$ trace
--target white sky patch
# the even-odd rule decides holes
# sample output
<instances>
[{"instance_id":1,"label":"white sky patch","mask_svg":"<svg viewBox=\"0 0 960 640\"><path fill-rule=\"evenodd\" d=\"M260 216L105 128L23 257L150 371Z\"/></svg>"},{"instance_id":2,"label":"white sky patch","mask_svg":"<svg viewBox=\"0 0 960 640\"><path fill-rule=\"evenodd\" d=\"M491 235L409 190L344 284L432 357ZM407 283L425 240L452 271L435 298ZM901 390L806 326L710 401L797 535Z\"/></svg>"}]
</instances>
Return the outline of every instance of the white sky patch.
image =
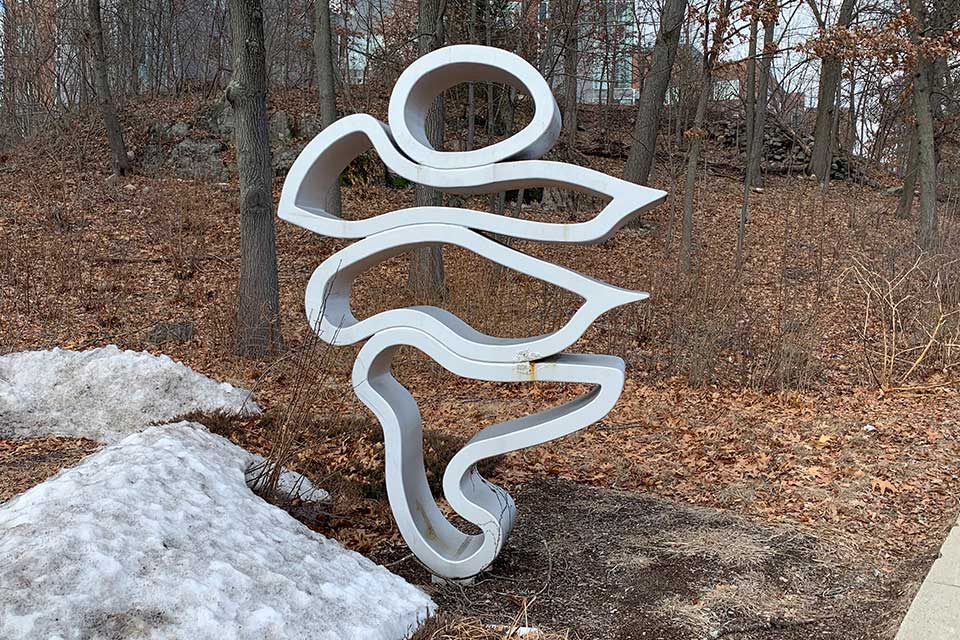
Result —
<instances>
[{"instance_id":1,"label":"white sky patch","mask_svg":"<svg viewBox=\"0 0 960 640\"><path fill-rule=\"evenodd\" d=\"M10 588L0 589L0 638L102 637L189 638L198 640L310 638L336 640L399 640L406 637L435 606L425 594L385 569L306 528L283 511L263 501L249 490L244 477L252 454L192 423L180 423L149 428L95 453L80 463L0 506L0 584Z\"/></svg>"},{"instance_id":2,"label":"white sky patch","mask_svg":"<svg viewBox=\"0 0 960 640\"><path fill-rule=\"evenodd\" d=\"M196 410L232 413L258 413L260 408L249 398L249 391L214 381L165 356L154 356L144 352L121 351L115 345L83 352L60 350L16 353L0 357L0 438L21 438L55 435L86 438L110 443L142 429L151 423L174 419Z\"/></svg>"}]
</instances>

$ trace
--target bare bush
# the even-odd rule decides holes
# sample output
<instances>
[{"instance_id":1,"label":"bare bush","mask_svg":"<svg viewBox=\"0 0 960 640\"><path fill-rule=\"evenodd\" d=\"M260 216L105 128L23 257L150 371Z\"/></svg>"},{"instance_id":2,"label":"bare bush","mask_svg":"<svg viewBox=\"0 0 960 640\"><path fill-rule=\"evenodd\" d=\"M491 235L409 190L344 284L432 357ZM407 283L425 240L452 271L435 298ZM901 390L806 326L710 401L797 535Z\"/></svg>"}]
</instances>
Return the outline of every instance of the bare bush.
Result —
<instances>
[{"instance_id":1,"label":"bare bush","mask_svg":"<svg viewBox=\"0 0 960 640\"><path fill-rule=\"evenodd\" d=\"M291 350L272 364L264 375L276 376L285 382L287 395L281 409L273 419L266 423L268 436L271 440L270 451L260 469L253 470L256 476L252 485L255 491L269 499L276 500L281 498L278 488L281 475L297 458L298 453L306 437L315 442L320 434L309 432L323 426L324 421L313 414L316 409L332 417L342 413L344 390L333 378L343 351L322 340L319 328L319 319L323 314L325 299L317 318L317 331L312 331L301 347ZM328 339L335 341L335 334Z\"/></svg>"},{"instance_id":2,"label":"bare bush","mask_svg":"<svg viewBox=\"0 0 960 640\"><path fill-rule=\"evenodd\" d=\"M742 295L738 283L722 275L698 271L688 275L675 271L660 273L660 279L652 288L654 295L644 308L649 320L645 324L650 332L647 337L652 343L654 371L671 376L682 375L694 386L701 386L716 381L724 356L744 349L744 340L750 338L738 316L743 306Z\"/></svg>"},{"instance_id":3,"label":"bare bush","mask_svg":"<svg viewBox=\"0 0 960 640\"><path fill-rule=\"evenodd\" d=\"M869 376L880 389L886 391L929 388L954 384L958 380L956 371L960 364L960 260L945 254L917 253L904 259L893 252L888 252L885 260L872 260L862 255L855 258L848 272L863 293L862 322L858 330L863 346L863 361Z\"/></svg>"}]
</instances>

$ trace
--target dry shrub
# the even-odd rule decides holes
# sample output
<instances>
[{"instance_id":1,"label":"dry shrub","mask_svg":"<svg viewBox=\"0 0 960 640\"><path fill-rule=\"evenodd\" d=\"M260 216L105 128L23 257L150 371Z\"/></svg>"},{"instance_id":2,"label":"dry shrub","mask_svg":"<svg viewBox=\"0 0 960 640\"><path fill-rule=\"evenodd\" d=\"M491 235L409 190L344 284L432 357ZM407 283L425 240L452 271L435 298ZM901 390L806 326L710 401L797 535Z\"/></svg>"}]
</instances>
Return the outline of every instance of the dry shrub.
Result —
<instances>
[{"instance_id":1,"label":"dry shrub","mask_svg":"<svg viewBox=\"0 0 960 640\"><path fill-rule=\"evenodd\" d=\"M822 338L822 324L820 314L815 310L787 310L783 311L776 331L772 337L761 342L755 349L756 353L749 371L749 384L755 388L778 391L809 388L818 380L822 369L822 364L817 356Z\"/></svg>"},{"instance_id":2,"label":"dry shrub","mask_svg":"<svg viewBox=\"0 0 960 640\"><path fill-rule=\"evenodd\" d=\"M476 278L467 281L463 287L451 288L448 305L450 310L480 331L494 336L509 337L536 336L556 331L566 323L576 306L581 303L579 297L561 288L539 280L519 274L497 264L489 262L480 269Z\"/></svg>"},{"instance_id":3,"label":"dry shrub","mask_svg":"<svg viewBox=\"0 0 960 640\"><path fill-rule=\"evenodd\" d=\"M253 486L257 492L274 501L278 499L276 489L280 474L284 468L300 471L335 496L349 502L355 499L382 499L386 497L385 478L384 437L380 426L353 396L347 364L352 353L351 349L332 347L312 333L303 345L275 361L261 380L269 376L282 383L286 391L281 403L257 418L252 428L258 438L267 440L268 453L263 468L258 470ZM428 482L435 495L441 495L443 474L452 457L461 450L468 440L467 436L438 430L424 429L423 455ZM237 422L217 418L202 420L211 430L234 440L246 437L237 432ZM495 460L485 460L477 468L488 478L495 473Z\"/></svg>"},{"instance_id":4,"label":"dry shrub","mask_svg":"<svg viewBox=\"0 0 960 640\"><path fill-rule=\"evenodd\" d=\"M657 273L658 279L651 288L653 295L650 301L644 305L648 318L644 342L649 344L654 372L668 376L685 376L692 386L700 386L717 381L721 376L724 357L728 353L743 351L744 342L749 339L749 328L739 320L743 299L737 282L723 274L700 271L689 274L664 270Z\"/></svg>"},{"instance_id":5,"label":"dry shrub","mask_svg":"<svg viewBox=\"0 0 960 640\"><path fill-rule=\"evenodd\" d=\"M915 389L949 385L958 382L957 370L960 365L960 254L955 250L932 254L919 251L900 251L890 248L880 259L862 255L855 257L848 273L863 294L862 321L857 329L863 345L863 362L870 378L881 390Z\"/></svg>"},{"instance_id":6,"label":"dry shrub","mask_svg":"<svg viewBox=\"0 0 960 640\"><path fill-rule=\"evenodd\" d=\"M298 454L299 468L309 468L314 476L327 479L324 487L333 493L355 498L381 499L386 497L385 477L384 442L382 431L377 423L366 416L342 416L315 426L336 450L333 456L317 456L309 448ZM441 496L443 474L452 457L461 450L468 440L465 436L425 428L423 446L424 464L429 485L435 496ZM478 467L481 474L489 479L496 471L496 459L481 461Z\"/></svg>"},{"instance_id":7,"label":"dry shrub","mask_svg":"<svg viewBox=\"0 0 960 640\"><path fill-rule=\"evenodd\" d=\"M327 416L336 415L344 408L340 401L343 396L343 391L333 378L342 351L323 341L318 333L311 332L302 347L290 351L272 364L266 375L278 375L284 382L288 395L277 415L261 424L271 440L270 451L253 484L254 491L275 499L278 495L278 482L284 468L291 468L306 439L317 437L312 432L319 422L313 412L318 406Z\"/></svg>"}]
</instances>

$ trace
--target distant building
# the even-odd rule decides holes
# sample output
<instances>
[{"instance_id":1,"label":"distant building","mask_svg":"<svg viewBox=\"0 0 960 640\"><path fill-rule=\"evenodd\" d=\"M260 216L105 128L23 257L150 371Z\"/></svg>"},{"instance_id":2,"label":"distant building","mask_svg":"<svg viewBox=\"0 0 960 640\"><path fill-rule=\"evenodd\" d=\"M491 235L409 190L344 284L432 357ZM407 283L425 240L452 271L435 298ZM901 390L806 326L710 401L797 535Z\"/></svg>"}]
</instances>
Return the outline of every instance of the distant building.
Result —
<instances>
[{"instance_id":1,"label":"distant building","mask_svg":"<svg viewBox=\"0 0 960 640\"><path fill-rule=\"evenodd\" d=\"M581 102L592 103L633 104L639 96L640 82L637 72L646 53L640 50L639 33L633 0L601 0L593 3L581 3L582 14L578 22L582 25L582 31L578 39L580 46L579 98Z\"/></svg>"}]
</instances>

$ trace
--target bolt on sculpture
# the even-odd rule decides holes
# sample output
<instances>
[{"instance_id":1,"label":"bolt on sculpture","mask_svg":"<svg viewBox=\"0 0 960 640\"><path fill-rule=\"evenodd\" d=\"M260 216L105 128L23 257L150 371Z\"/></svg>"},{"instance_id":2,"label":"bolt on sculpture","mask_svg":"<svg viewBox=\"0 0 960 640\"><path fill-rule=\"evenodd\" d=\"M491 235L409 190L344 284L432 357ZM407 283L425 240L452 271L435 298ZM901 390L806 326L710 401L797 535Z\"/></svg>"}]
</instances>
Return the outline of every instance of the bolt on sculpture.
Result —
<instances>
[{"instance_id":1,"label":"bolt on sculpture","mask_svg":"<svg viewBox=\"0 0 960 640\"><path fill-rule=\"evenodd\" d=\"M280 218L322 235L360 240L326 259L312 275L304 295L308 318L322 339L336 346L368 340L357 357L352 373L355 394L376 415L384 431L388 497L402 536L418 559L437 576L453 579L470 578L489 566L502 549L515 519L516 507L506 491L481 477L475 467L480 460L553 440L583 428L607 415L619 397L624 384L624 362L616 356L560 353L582 336L596 318L617 306L646 299L648 294L618 288L502 245L477 232L483 231L543 242L587 244L601 243L638 214L662 202L667 194L581 167L538 159L554 145L561 128L559 108L545 79L522 58L498 48L457 44L418 58L399 78L389 103L389 126L366 114L349 115L328 127L309 143L291 168L284 185L279 208ZM482 334L448 311L428 306L389 310L359 321L349 307L350 290L356 277L382 261L415 248L450 243L579 295L585 301L564 327L551 334L510 340ZM423 462L421 414L413 397L390 373L393 355L401 345L416 347L458 377L505 382L554 381L595 385L590 392L558 407L481 429L453 458L443 474L443 492L453 510L480 529L480 534L465 534L444 518L429 489ZM390 169L412 182L453 193L487 193L529 187L563 187L611 199L591 221L573 224L542 223L460 208L432 206L408 208L356 221L343 220L324 210L327 195L349 162L373 147ZM445 90L465 81L498 82L513 86L533 99L535 110L532 120L521 132L485 148L460 152L443 152L430 147L425 130L426 115L433 100Z\"/></svg>"}]
</instances>

